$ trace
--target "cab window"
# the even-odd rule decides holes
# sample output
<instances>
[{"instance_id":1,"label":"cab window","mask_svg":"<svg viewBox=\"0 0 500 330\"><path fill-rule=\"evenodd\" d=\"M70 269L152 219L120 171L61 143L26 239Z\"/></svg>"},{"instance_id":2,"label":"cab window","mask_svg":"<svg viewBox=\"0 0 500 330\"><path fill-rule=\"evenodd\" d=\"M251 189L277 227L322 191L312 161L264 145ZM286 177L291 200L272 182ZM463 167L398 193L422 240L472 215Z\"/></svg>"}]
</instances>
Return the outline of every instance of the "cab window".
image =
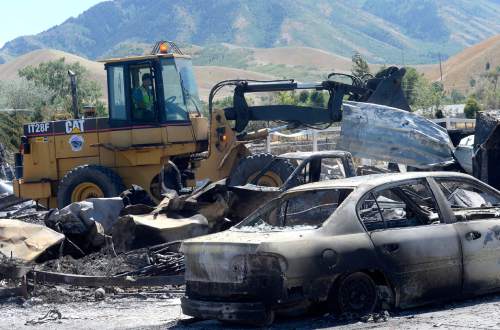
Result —
<instances>
[{"instance_id":1,"label":"cab window","mask_svg":"<svg viewBox=\"0 0 500 330\"><path fill-rule=\"evenodd\" d=\"M163 91L164 95L164 102L163 117L168 121L184 121L188 120L188 115L185 103L182 85L181 84L181 80L173 59L162 60Z\"/></svg>"},{"instance_id":2,"label":"cab window","mask_svg":"<svg viewBox=\"0 0 500 330\"><path fill-rule=\"evenodd\" d=\"M124 69L120 66L115 67L109 67L108 72L108 80L110 84L109 89L109 96L110 102L109 106L110 110L110 118L116 120L127 120L127 118L125 92Z\"/></svg>"},{"instance_id":3,"label":"cab window","mask_svg":"<svg viewBox=\"0 0 500 330\"><path fill-rule=\"evenodd\" d=\"M130 98L132 121L135 122L152 122L156 121L155 110L155 79L152 71L149 65L129 65L130 79Z\"/></svg>"}]
</instances>

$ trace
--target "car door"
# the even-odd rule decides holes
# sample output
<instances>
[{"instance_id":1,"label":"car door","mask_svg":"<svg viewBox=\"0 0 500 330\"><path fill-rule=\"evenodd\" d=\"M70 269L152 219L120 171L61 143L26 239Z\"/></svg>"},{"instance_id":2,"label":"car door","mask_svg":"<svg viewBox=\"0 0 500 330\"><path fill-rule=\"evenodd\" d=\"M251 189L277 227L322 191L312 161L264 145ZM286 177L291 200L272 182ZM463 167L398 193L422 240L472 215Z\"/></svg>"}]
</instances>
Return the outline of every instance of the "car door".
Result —
<instances>
[{"instance_id":1,"label":"car door","mask_svg":"<svg viewBox=\"0 0 500 330\"><path fill-rule=\"evenodd\" d=\"M442 299L460 293L461 283L461 262L460 243L452 224L448 224L443 222L434 197L425 179L419 179L382 186L368 194L358 208L359 215L372 240L384 272L395 286L396 292L396 306L406 307Z\"/></svg>"},{"instance_id":2,"label":"car door","mask_svg":"<svg viewBox=\"0 0 500 330\"><path fill-rule=\"evenodd\" d=\"M463 292L469 294L481 293L500 289L500 194L495 190L476 180L461 178L443 178L435 179L446 198L447 203L457 220L454 226L458 232L462 247L463 261Z\"/></svg>"}]
</instances>

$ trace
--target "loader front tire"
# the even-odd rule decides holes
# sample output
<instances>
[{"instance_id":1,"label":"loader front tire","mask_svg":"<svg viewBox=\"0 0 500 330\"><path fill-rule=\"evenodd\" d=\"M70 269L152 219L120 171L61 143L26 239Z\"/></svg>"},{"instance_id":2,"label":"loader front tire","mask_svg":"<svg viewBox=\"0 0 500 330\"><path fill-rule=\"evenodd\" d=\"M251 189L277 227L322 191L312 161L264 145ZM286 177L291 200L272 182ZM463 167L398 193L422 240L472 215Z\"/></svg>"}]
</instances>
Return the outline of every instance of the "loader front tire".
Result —
<instances>
[{"instance_id":1,"label":"loader front tire","mask_svg":"<svg viewBox=\"0 0 500 330\"><path fill-rule=\"evenodd\" d=\"M295 168L291 162L285 159L276 159L272 154L266 153L257 153L241 159L230 175L227 182L229 186L233 186L244 185L253 181L260 172L274 160L273 164L269 167L268 171L261 176L256 183L256 185L274 187L280 187L289 177L293 172Z\"/></svg>"},{"instance_id":2,"label":"loader front tire","mask_svg":"<svg viewBox=\"0 0 500 330\"><path fill-rule=\"evenodd\" d=\"M70 171L60 180L57 195L57 204L60 209L74 202L78 202L90 198L113 197L117 196L126 189L120 176L110 169L99 165L83 165L77 167Z\"/></svg>"}]
</instances>

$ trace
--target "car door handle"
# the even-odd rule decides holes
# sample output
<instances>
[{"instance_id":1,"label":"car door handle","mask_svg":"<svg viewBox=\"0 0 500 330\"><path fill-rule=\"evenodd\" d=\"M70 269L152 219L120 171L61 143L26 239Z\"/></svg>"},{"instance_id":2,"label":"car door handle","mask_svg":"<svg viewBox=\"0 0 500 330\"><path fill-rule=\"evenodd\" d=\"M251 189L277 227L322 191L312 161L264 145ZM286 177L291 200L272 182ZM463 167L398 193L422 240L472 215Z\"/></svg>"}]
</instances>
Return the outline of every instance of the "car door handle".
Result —
<instances>
[{"instance_id":1,"label":"car door handle","mask_svg":"<svg viewBox=\"0 0 500 330\"><path fill-rule=\"evenodd\" d=\"M481 233L476 231L472 231L465 234L465 236L466 240L470 241L479 239L481 237Z\"/></svg>"},{"instance_id":2,"label":"car door handle","mask_svg":"<svg viewBox=\"0 0 500 330\"><path fill-rule=\"evenodd\" d=\"M384 244L382 247L384 252L389 254L393 254L399 251L399 244L395 243L391 243L389 244Z\"/></svg>"}]
</instances>

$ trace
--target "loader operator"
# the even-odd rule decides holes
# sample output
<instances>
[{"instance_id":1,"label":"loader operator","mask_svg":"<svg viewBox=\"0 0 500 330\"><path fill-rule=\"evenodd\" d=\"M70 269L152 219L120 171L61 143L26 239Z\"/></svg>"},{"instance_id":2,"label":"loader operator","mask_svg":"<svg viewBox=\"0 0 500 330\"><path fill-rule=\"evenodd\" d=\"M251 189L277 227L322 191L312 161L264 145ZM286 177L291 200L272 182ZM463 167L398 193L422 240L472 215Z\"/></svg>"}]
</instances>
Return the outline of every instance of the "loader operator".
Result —
<instances>
[{"instance_id":1,"label":"loader operator","mask_svg":"<svg viewBox=\"0 0 500 330\"><path fill-rule=\"evenodd\" d=\"M133 112L134 119L143 120L153 120L154 118L153 106L154 102L152 87L152 81L150 73L145 73L142 77L142 85L134 90L132 95L133 99L134 107L134 114Z\"/></svg>"}]
</instances>

